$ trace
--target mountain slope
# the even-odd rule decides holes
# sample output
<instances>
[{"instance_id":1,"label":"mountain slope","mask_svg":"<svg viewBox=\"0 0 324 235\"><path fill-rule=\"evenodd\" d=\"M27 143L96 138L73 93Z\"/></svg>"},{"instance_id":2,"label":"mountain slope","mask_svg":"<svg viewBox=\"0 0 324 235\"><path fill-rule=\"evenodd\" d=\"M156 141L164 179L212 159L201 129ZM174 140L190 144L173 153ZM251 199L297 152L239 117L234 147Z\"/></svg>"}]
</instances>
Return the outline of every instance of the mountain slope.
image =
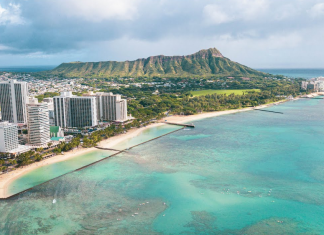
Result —
<instances>
[{"instance_id":1,"label":"mountain slope","mask_svg":"<svg viewBox=\"0 0 324 235\"><path fill-rule=\"evenodd\" d=\"M117 61L95 62L83 62L63 63L51 71L52 74L61 74L68 77L139 77L143 76L150 77L154 76L173 77L200 77L223 76L261 76L265 74L225 58L215 47L207 50L202 50L194 54L185 56L154 56L144 59L138 59L134 61L116 62Z\"/></svg>"}]
</instances>

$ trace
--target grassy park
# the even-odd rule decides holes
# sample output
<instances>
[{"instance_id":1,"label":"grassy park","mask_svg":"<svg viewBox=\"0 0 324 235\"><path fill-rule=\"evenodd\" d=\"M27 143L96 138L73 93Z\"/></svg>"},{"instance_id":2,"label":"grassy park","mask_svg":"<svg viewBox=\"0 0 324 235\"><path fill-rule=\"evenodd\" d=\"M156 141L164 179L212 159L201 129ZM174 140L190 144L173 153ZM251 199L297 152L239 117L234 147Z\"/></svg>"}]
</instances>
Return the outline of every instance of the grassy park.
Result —
<instances>
[{"instance_id":1,"label":"grassy park","mask_svg":"<svg viewBox=\"0 0 324 235\"><path fill-rule=\"evenodd\" d=\"M255 91L256 92L260 92L260 89L245 89L243 90L207 90L193 91L190 93L194 96L202 96L214 94L225 94L229 95L234 93L236 95L243 95L244 92L245 94L249 92Z\"/></svg>"}]
</instances>

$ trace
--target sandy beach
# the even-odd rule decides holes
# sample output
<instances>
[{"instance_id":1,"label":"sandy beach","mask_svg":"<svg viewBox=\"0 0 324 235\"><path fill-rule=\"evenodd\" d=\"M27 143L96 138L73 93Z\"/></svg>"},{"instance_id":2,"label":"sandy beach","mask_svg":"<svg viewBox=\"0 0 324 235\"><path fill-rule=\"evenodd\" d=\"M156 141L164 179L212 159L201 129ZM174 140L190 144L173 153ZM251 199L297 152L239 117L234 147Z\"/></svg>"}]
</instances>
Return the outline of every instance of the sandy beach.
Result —
<instances>
[{"instance_id":1,"label":"sandy beach","mask_svg":"<svg viewBox=\"0 0 324 235\"><path fill-rule=\"evenodd\" d=\"M46 159L40 162L34 163L24 167L21 167L11 172L6 174L0 175L0 198L4 198L8 197L7 190L9 186L13 181L27 173L38 168L43 166L52 164L67 160L96 150L98 149L94 148L79 148L79 149L68 152L63 155L58 155L51 158ZM155 123L148 126L136 129L133 129L124 134L112 137L99 143L98 146L101 147L112 148L121 142L130 138L133 138L141 134L145 130L149 128L160 126L166 124L160 123Z\"/></svg>"},{"instance_id":2,"label":"sandy beach","mask_svg":"<svg viewBox=\"0 0 324 235\"><path fill-rule=\"evenodd\" d=\"M162 122L161 120L162 124L166 119L168 121L166 122L185 123L190 123L190 122L202 119L220 116L223 115L232 114L242 112L251 111L255 109L265 108L271 106L285 102L286 101L282 101L278 102L264 105L261 105L256 107L252 107L240 109L232 110L221 111L209 112L193 115L188 116L180 115L176 115L164 118Z\"/></svg>"},{"instance_id":3,"label":"sandy beach","mask_svg":"<svg viewBox=\"0 0 324 235\"><path fill-rule=\"evenodd\" d=\"M195 115L185 116L176 115L164 118L163 120L160 120L156 123L151 124L145 127L133 129L124 134L119 135L100 142L98 145L99 147L112 148L121 142L126 140L130 138L134 138L139 135L145 130L149 128L165 125L163 122L166 120L169 122L182 123L189 123L196 120L230 114L242 112L250 111L256 108L263 108L278 104L285 102L284 100L279 102L273 103L259 106L254 108L253 107L234 110L219 111L203 113ZM58 155L40 162L29 165L25 167L19 168L14 171L0 176L0 198L7 198L7 189L11 182L29 172L43 166L67 160L74 157L97 150L95 148L80 148L70 152L68 152L63 155Z\"/></svg>"}]
</instances>

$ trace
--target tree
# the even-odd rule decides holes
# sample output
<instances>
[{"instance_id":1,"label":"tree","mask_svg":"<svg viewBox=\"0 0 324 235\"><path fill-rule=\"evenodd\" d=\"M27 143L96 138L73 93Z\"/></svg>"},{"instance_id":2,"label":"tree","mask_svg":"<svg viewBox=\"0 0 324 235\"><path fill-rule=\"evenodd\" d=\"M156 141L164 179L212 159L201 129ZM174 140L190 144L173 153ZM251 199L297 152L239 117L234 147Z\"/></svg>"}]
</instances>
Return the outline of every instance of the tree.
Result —
<instances>
[{"instance_id":1,"label":"tree","mask_svg":"<svg viewBox=\"0 0 324 235\"><path fill-rule=\"evenodd\" d=\"M43 157L38 153L37 153L34 158L35 160L35 161L39 162L39 161L43 160Z\"/></svg>"},{"instance_id":2,"label":"tree","mask_svg":"<svg viewBox=\"0 0 324 235\"><path fill-rule=\"evenodd\" d=\"M43 152L44 149L42 148L38 148L37 147L36 152Z\"/></svg>"}]
</instances>

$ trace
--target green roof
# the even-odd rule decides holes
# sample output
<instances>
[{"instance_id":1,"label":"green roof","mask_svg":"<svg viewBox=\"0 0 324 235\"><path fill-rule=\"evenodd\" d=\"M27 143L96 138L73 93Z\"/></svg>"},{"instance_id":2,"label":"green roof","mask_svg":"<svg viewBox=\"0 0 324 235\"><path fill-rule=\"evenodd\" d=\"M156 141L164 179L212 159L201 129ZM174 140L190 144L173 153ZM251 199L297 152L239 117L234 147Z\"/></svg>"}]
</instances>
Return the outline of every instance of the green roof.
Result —
<instances>
[{"instance_id":1,"label":"green roof","mask_svg":"<svg viewBox=\"0 0 324 235\"><path fill-rule=\"evenodd\" d=\"M59 131L59 126L50 126L50 132L53 133L58 133Z\"/></svg>"}]
</instances>

